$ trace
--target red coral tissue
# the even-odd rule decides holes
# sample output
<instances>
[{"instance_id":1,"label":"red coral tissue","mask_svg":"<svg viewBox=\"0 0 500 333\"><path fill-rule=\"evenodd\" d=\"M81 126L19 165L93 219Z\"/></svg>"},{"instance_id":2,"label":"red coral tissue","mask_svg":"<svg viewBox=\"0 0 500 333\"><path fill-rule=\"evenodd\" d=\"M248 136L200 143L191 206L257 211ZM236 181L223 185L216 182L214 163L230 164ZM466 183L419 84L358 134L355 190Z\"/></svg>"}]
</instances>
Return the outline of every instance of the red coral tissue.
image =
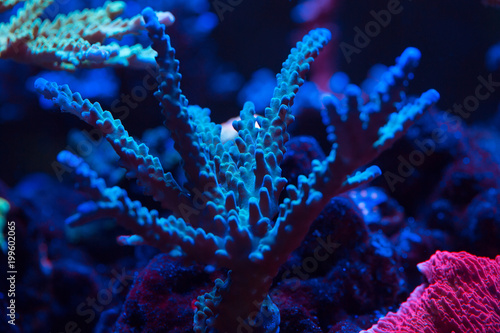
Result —
<instances>
[{"instance_id":1,"label":"red coral tissue","mask_svg":"<svg viewBox=\"0 0 500 333\"><path fill-rule=\"evenodd\" d=\"M478 257L465 252L453 253L438 251L427 261L418 265L419 270L424 274L428 282L416 288L405 303L401 305L397 313L390 313L370 329L359 333L389 333L393 332L438 333L460 333L464 332L477 333L500 333L500 255L493 259Z\"/></svg>"}]
</instances>

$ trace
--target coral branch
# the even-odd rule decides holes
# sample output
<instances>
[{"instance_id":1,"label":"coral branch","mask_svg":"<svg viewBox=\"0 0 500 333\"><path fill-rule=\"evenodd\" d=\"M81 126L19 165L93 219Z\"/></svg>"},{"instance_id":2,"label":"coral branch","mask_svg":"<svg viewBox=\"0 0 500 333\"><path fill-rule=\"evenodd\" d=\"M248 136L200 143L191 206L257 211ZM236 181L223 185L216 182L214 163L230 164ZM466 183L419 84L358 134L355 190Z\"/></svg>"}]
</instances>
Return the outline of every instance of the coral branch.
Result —
<instances>
[{"instance_id":1,"label":"coral branch","mask_svg":"<svg viewBox=\"0 0 500 333\"><path fill-rule=\"evenodd\" d=\"M325 112L323 116L329 131L329 137L333 144L331 152L324 161L312 161L313 171L307 178L303 176L299 177L298 189L292 185L287 188L289 196L280 206L280 214L271 234L262 244L262 248L269 249L273 243L279 251L278 257L284 256L300 244L304 235L315 218L332 197L367 182L381 175L381 171L376 165L352 174L356 170L372 160L402 135L419 115L439 99L439 94L434 90L428 91L415 101L407 104L403 91L412 75L411 71L416 67L421 54L416 48L407 48L396 61L396 65L390 68L385 74L366 105L362 103L360 87L353 85L346 86L344 101L339 101L333 96L324 97ZM270 251L268 255L274 257L274 252ZM279 263L286 258L280 258Z\"/></svg>"},{"instance_id":2,"label":"coral branch","mask_svg":"<svg viewBox=\"0 0 500 333\"><path fill-rule=\"evenodd\" d=\"M165 26L159 22L153 10L147 7L143 12L149 36L153 43L153 49L158 53L156 60L160 69L160 73L158 77L159 89L155 96L159 101L166 119L165 124L170 131L175 142L175 148L180 154L184 161L184 168L189 182L189 186L211 192L212 200L219 204L222 204L222 194L218 189L218 183L212 168L202 146L202 141L196 132L196 123L192 120L188 111L188 101L182 93L180 86L181 75L179 71L179 62L175 57L175 51L170 44L170 37L164 33ZM220 138L220 125L217 133ZM221 143L218 139L214 144Z\"/></svg>"},{"instance_id":3,"label":"coral branch","mask_svg":"<svg viewBox=\"0 0 500 333\"><path fill-rule=\"evenodd\" d=\"M429 90L413 101L406 97L405 91L421 56L419 50L409 47L396 60L396 64L388 69L382 76L381 80L370 95L368 103L364 104L361 95L361 89L355 85L348 85L344 92L346 98L341 102L333 95L325 97L323 101L325 108L323 115L324 122L329 133L329 139L333 144L333 149L338 157L327 169L345 170L349 174L362 165L368 163L399 139L406 131L430 106L438 101L440 95L434 90Z\"/></svg>"},{"instance_id":4,"label":"coral branch","mask_svg":"<svg viewBox=\"0 0 500 333\"><path fill-rule=\"evenodd\" d=\"M52 22L47 19L43 20L37 19L50 4L53 0L28 0L24 8L20 9L16 16L11 17L10 23L0 24L0 58L11 59L21 62L36 64L47 68L54 69L74 70L81 67L125 66L143 68L149 65L155 65L154 52L149 48L144 48L139 44L132 46L121 46L117 43L103 45L104 41L111 37L119 39L128 34L137 34L144 29L144 22L141 16L137 15L129 19L116 18L125 9L125 3L120 1L112 2L107 2L100 8L73 12L67 15L59 14ZM168 12L159 13L162 24L171 25L174 21L174 16Z\"/></svg>"},{"instance_id":5,"label":"coral branch","mask_svg":"<svg viewBox=\"0 0 500 333\"><path fill-rule=\"evenodd\" d=\"M131 200L126 191L116 186L110 188L106 187L105 181L101 178L80 158L67 151L62 151L58 156L58 161L74 170L73 176L79 189L90 195L92 200L82 204L78 208L77 213L67 219L67 223L73 227L79 226L94 221L102 219L115 219L122 225L137 234L133 236L122 236L117 240L124 245L150 244L168 253L177 244L189 257L206 262L213 262L213 254L222 246L224 240L211 234L207 235L202 229L196 229L188 225L180 218L175 218L172 214L167 218L161 218L156 210L149 210L142 206L140 202Z\"/></svg>"},{"instance_id":6,"label":"coral branch","mask_svg":"<svg viewBox=\"0 0 500 333\"><path fill-rule=\"evenodd\" d=\"M138 144L127 132L119 119L114 119L110 111L103 111L99 103L92 104L88 99L83 100L79 93L72 93L67 85L61 86L40 78L35 83L35 89L46 98L52 100L55 104L60 106L62 112L72 113L90 125L95 127L105 134L106 138L120 157L124 167L129 171L127 177L137 177L139 185L143 186L146 194L150 195L164 207L178 213L180 212L179 206L183 203L190 204L190 200L175 181L170 173L165 174L159 160L148 153L148 147L144 144Z\"/></svg>"}]
</instances>

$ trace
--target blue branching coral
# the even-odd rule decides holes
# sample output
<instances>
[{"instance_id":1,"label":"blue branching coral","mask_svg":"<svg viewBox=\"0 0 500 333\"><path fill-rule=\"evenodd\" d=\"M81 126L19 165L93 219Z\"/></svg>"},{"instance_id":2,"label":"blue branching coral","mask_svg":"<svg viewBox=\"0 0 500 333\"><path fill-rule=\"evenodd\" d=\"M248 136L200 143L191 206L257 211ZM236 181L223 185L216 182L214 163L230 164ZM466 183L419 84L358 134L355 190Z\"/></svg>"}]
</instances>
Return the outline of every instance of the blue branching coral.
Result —
<instances>
[{"instance_id":1,"label":"blue branching coral","mask_svg":"<svg viewBox=\"0 0 500 333\"><path fill-rule=\"evenodd\" d=\"M343 101L331 96L324 98L324 119L328 126L332 148L325 160L313 160L311 174L299 176L297 185L288 185L280 167L290 136L286 128L295 120L291 110L295 96L315 58L332 37L327 29L313 29L292 49L277 78L277 84L270 102L263 115L256 115L253 103L247 102L233 126L238 137L225 143L221 142L221 126L210 121L210 110L189 104L182 92L178 61L168 35L152 9L147 8L142 13L158 66L158 90L155 94L175 144L175 148L182 158L186 182L182 184L176 181L171 172L165 172L158 158L151 155L147 146L130 136L119 119L114 119L111 112L71 91L69 87L39 78L35 84L36 90L59 106L61 111L71 113L102 132L120 158L129 178L136 178L143 191L171 213L164 217L155 210L149 210L138 201L131 200L126 191L118 187L110 187L80 158L64 150L58 157L59 162L72 170L78 187L89 195L90 201L83 203L67 222L74 227L106 217L115 219L119 224L132 231L132 235L119 237L118 242L127 245L150 244L166 252L179 249L186 258L229 270L227 280L216 280L213 291L198 297L194 319L194 332L236 332L241 325L252 326L255 332L278 332L280 320L279 310L268 295L273 279L292 252L301 244L311 224L331 198L379 176L381 172L377 165L360 169L400 138L417 117L439 99L439 94L432 89L413 101L405 97L404 90L420 57L418 50L409 47L398 59L395 66L390 67L372 94L368 105L362 102L359 87L347 85Z\"/></svg>"}]
</instances>

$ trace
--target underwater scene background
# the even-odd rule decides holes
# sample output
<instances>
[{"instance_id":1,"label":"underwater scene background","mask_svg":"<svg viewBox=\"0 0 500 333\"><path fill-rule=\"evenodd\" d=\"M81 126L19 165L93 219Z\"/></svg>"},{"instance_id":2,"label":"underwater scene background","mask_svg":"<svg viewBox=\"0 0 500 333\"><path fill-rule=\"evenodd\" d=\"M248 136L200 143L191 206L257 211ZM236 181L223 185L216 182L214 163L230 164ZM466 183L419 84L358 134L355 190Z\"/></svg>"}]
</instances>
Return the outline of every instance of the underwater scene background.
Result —
<instances>
[{"instance_id":1,"label":"underwater scene background","mask_svg":"<svg viewBox=\"0 0 500 333\"><path fill-rule=\"evenodd\" d=\"M122 1L72 0L5 0L0 2L0 275L0 332L176 332L263 333L500 332L500 5L499 1L325 0L257 1L244 0Z\"/></svg>"}]
</instances>

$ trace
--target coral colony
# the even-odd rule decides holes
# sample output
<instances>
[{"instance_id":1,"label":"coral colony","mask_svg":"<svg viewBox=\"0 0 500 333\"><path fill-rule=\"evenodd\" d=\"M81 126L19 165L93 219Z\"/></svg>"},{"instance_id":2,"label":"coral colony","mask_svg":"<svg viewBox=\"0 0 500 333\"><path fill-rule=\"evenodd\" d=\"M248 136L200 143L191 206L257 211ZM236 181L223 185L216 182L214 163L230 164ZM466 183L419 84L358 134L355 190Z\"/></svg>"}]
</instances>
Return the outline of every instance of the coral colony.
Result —
<instances>
[{"instance_id":1,"label":"coral colony","mask_svg":"<svg viewBox=\"0 0 500 333\"><path fill-rule=\"evenodd\" d=\"M152 10L144 1L109 1L94 9L78 9L94 6L95 1L78 5L42 0L1 2L5 23L0 23L0 57L23 76L22 68L31 67L35 77L26 76L29 101L20 102L17 110L9 108L9 95L2 95L1 132L10 134L9 124L24 123L22 103L32 103L37 117L49 116L41 107L73 114L86 125L68 133L66 148L57 154L52 147L54 133L45 133L37 157L51 152L46 166L25 168L0 179L0 244L8 277L5 291L0 292L4 332L162 332L263 333L310 332L317 333L386 332L500 332L500 120L492 115L494 126L474 127L463 122L498 88L498 47L492 46L485 56L491 73L479 76L475 92L454 109L468 112L441 112L436 106L441 96L434 88L414 97L408 88L421 59L421 51L411 46L403 50L392 66L374 65L362 86L353 85L346 73L334 73L321 51L339 43L339 33L330 23L343 6L316 0L301 0L289 15L307 31L290 51L275 79L261 70L247 84L217 56L207 36L245 6L244 1L216 1L211 4L205 1L159 1ZM356 32L347 63L352 63L370 48L355 43L378 38L371 27L386 28L405 8L396 0L370 12L374 20ZM188 103L187 96L197 101L213 96L227 102L238 94L232 85L241 88L237 99L248 98L238 116ZM82 126L68 116L50 114L53 122ZM144 125L142 137L135 135L134 113ZM176 58L176 42L183 48L187 64ZM487 2L479 9L495 13L496 4ZM234 118L218 125L211 118ZM131 94L115 92L131 86ZM148 110L161 111L163 121ZM329 74L330 92L323 78ZM101 104L87 97L103 98ZM347 49L342 41L339 55Z\"/></svg>"}]
</instances>

